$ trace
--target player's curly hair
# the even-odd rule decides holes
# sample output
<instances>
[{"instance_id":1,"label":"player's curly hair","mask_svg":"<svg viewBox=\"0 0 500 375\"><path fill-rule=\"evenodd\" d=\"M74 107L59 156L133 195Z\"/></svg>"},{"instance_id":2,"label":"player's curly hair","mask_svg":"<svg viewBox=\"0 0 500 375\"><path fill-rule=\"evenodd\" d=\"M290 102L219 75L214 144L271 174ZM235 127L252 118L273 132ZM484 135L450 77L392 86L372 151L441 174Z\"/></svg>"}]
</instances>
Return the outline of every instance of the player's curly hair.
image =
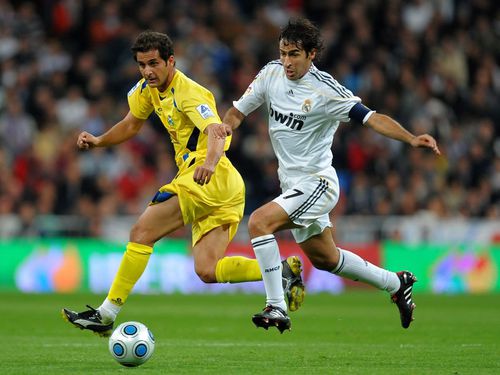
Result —
<instances>
[{"instance_id":1,"label":"player's curly hair","mask_svg":"<svg viewBox=\"0 0 500 375\"><path fill-rule=\"evenodd\" d=\"M134 58L137 62L137 52L146 52L154 50L158 50L160 56L163 60L167 61L170 56L174 55L173 43L169 36L165 34L158 32L147 30L139 34L131 48Z\"/></svg>"},{"instance_id":2,"label":"player's curly hair","mask_svg":"<svg viewBox=\"0 0 500 375\"><path fill-rule=\"evenodd\" d=\"M318 59L323 48L323 41L320 34L319 28L307 19L300 17L290 19L287 25L282 28L279 37L279 42L283 41L287 45L291 43L304 50L307 55L314 50L316 50L316 59Z\"/></svg>"}]
</instances>

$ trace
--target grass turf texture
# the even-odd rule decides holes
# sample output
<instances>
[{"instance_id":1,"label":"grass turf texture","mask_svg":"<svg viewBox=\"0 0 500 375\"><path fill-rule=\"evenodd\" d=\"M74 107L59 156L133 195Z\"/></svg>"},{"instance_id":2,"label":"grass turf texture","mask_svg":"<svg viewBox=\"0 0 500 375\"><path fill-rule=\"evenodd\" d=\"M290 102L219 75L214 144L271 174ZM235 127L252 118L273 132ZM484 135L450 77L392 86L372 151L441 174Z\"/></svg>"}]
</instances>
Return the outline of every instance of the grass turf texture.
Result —
<instances>
[{"instance_id":1,"label":"grass turf texture","mask_svg":"<svg viewBox=\"0 0 500 375\"><path fill-rule=\"evenodd\" d=\"M164 374L236 374L285 373L300 374L500 374L500 295L452 296L416 295L416 320L408 330L401 329L396 305L388 303L388 296L378 292L351 292L340 295L309 295L300 311L291 314L293 331L280 335L276 329L265 330L254 328L249 317L263 306L263 297L253 295L131 296L117 321L136 320L145 323L156 336L156 349L151 359L141 367L133 369L122 367L112 359L107 347L108 341L89 332L75 329L60 317L61 306L82 311L87 303L97 306L102 300L102 296L84 295L24 295L12 293L0 293L1 339L0 374L115 374L119 373Z\"/></svg>"}]
</instances>

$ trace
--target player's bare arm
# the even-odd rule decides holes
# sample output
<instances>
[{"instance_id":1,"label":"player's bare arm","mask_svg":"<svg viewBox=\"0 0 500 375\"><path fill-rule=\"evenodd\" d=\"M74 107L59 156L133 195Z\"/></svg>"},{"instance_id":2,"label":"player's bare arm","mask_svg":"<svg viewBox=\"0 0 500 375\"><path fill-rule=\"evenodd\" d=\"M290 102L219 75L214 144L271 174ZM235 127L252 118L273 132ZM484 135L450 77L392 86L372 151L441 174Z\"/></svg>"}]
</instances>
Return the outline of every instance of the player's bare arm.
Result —
<instances>
[{"instance_id":1,"label":"player's bare arm","mask_svg":"<svg viewBox=\"0 0 500 375\"><path fill-rule=\"evenodd\" d=\"M239 111L239 110L234 107L231 107L226 113L224 116L222 125L226 125L230 126L232 130L233 130L239 127L245 117L245 115Z\"/></svg>"},{"instance_id":2,"label":"player's bare arm","mask_svg":"<svg viewBox=\"0 0 500 375\"><path fill-rule=\"evenodd\" d=\"M97 137L87 132L83 132L78 136L77 145L79 148L84 150L96 147L105 147L119 144L135 136L140 130L145 120L139 119L134 116L129 112L124 118L105 133Z\"/></svg>"},{"instance_id":3,"label":"player's bare arm","mask_svg":"<svg viewBox=\"0 0 500 375\"><path fill-rule=\"evenodd\" d=\"M216 131L220 128L220 124L212 123L205 128L204 133L208 135L207 148L207 153L204 164L195 168L193 178L196 183L203 185L209 182L221 157L224 153L225 137L218 136Z\"/></svg>"},{"instance_id":4,"label":"player's bare arm","mask_svg":"<svg viewBox=\"0 0 500 375\"><path fill-rule=\"evenodd\" d=\"M232 129L230 125L223 123L219 124L215 124L218 126L213 126L212 129L214 135L218 138L225 139L226 136L228 136L232 135Z\"/></svg>"},{"instance_id":5,"label":"player's bare arm","mask_svg":"<svg viewBox=\"0 0 500 375\"><path fill-rule=\"evenodd\" d=\"M386 115L375 113L373 113L365 123L367 125L377 132L387 137L407 143L414 147L424 147L431 148L437 155L441 154L436 141L432 136L425 134L416 136L411 133L400 125L397 121Z\"/></svg>"}]
</instances>

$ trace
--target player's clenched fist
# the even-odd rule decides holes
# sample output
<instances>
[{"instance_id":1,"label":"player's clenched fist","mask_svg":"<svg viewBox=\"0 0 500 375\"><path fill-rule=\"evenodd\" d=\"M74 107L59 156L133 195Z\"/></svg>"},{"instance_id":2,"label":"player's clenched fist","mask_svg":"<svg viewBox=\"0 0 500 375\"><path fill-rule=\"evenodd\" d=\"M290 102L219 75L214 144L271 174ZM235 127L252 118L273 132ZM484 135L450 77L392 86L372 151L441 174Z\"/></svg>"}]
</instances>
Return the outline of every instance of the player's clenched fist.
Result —
<instances>
[{"instance_id":1,"label":"player's clenched fist","mask_svg":"<svg viewBox=\"0 0 500 375\"><path fill-rule=\"evenodd\" d=\"M196 167L193 177L194 181L200 185L203 185L209 182L215 170L215 166L209 165L208 166L205 162L203 165Z\"/></svg>"},{"instance_id":2,"label":"player's clenched fist","mask_svg":"<svg viewBox=\"0 0 500 375\"><path fill-rule=\"evenodd\" d=\"M81 149L85 150L91 148L96 147L98 143L98 138L89 133L84 131L78 135L77 146Z\"/></svg>"}]
</instances>

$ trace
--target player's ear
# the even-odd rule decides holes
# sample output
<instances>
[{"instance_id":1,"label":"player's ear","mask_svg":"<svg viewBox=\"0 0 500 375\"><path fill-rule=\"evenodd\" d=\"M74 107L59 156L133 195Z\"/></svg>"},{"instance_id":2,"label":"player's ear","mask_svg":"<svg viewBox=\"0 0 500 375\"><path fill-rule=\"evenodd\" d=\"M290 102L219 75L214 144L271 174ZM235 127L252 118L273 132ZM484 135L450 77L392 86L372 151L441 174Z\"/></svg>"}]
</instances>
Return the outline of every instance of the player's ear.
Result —
<instances>
[{"instance_id":1,"label":"player's ear","mask_svg":"<svg viewBox=\"0 0 500 375\"><path fill-rule=\"evenodd\" d=\"M309 53L309 56L307 57L310 57L311 61L315 59L317 50L316 49L312 49Z\"/></svg>"}]
</instances>

